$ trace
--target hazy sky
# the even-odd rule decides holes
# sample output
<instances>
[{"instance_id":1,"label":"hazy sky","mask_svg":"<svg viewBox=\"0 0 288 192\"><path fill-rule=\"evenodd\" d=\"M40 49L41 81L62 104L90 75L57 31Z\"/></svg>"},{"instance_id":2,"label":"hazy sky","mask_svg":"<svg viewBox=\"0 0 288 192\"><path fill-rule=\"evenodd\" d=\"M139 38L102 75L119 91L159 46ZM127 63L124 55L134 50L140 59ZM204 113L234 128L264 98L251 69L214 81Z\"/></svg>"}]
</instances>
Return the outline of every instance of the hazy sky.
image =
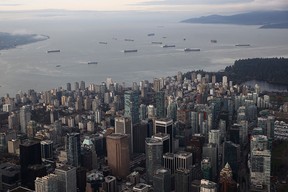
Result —
<instances>
[{"instance_id":1,"label":"hazy sky","mask_svg":"<svg viewBox=\"0 0 288 192\"><path fill-rule=\"evenodd\" d=\"M256 10L288 9L288 0L0 0L0 10L28 10L51 9L83 10L95 10L108 11L131 10L161 11L191 11L207 13L241 12L245 11Z\"/></svg>"}]
</instances>

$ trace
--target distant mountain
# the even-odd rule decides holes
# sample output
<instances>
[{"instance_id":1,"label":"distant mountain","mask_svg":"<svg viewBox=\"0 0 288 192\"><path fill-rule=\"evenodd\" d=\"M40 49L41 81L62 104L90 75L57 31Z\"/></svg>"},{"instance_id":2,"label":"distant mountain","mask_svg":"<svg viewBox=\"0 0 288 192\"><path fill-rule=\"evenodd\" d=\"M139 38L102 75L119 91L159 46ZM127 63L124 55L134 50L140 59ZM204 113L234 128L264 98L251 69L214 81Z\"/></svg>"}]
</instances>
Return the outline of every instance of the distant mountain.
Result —
<instances>
[{"instance_id":1,"label":"distant mountain","mask_svg":"<svg viewBox=\"0 0 288 192\"><path fill-rule=\"evenodd\" d=\"M288 23L288 11L267 11L263 12L252 12L246 13L227 16L219 15L214 15L204 16L197 18L193 18L182 21L183 22L188 23L192 23L213 24L229 24L250 25L262 25L264 29L265 28L288 28L287 21Z\"/></svg>"}]
</instances>

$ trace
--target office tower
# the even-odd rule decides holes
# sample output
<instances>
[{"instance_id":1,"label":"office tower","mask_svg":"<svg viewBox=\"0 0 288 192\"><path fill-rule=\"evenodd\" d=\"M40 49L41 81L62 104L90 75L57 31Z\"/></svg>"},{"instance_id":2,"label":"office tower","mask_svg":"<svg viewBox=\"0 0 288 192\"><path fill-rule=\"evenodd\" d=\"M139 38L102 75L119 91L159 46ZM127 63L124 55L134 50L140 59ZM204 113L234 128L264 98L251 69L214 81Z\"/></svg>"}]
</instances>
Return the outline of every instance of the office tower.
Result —
<instances>
[{"instance_id":1,"label":"office tower","mask_svg":"<svg viewBox=\"0 0 288 192\"><path fill-rule=\"evenodd\" d=\"M118 134L127 134L130 140L130 151L132 154L133 150L133 130L131 118L127 117L115 117L115 133Z\"/></svg>"},{"instance_id":2,"label":"office tower","mask_svg":"<svg viewBox=\"0 0 288 192\"><path fill-rule=\"evenodd\" d=\"M266 189L270 189L271 166L271 151L267 150L262 150L264 151L258 150L254 150L251 152L250 169L250 184L251 182L250 188L253 189L257 188L256 189L260 187Z\"/></svg>"},{"instance_id":3,"label":"office tower","mask_svg":"<svg viewBox=\"0 0 288 192\"><path fill-rule=\"evenodd\" d=\"M104 181L102 185L102 189L106 192L118 192L117 187L116 177L112 176L106 176Z\"/></svg>"},{"instance_id":4,"label":"office tower","mask_svg":"<svg viewBox=\"0 0 288 192\"><path fill-rule=\"evenodd\" d=\"M85 192L86 190L86 179L87 181L86 170L87 172L86 168L82 167L78 167L76 170L76 180L77 192Z\"/></svg>"},{"instance_id":5,"label":"office tower","mask_svg":"<svg viewBox=\"0 0 288 192\"><path fill-rule=\"evenodd\" d=\"M229 164L230 163L226 163L225 167L221 170L220 175L220 179L219 183L220 187L220 192L233 192L237 191L237 184L233 179L233 175L232 170Z\"/></svg>"},{"instance_id":6,"label":"office tower","mask_svg":"<svg viewBox=\"0 0 288 192\"><path fill-rule=\"evenodd\" d=\"M147 108L147 115L148 119L152 119L156 117L155 107L152 105L148 105Z\"/></svg>"},{"instance_id":7,"label":"office tower","mask_svg":"<svg viewBox=\"0 0 288 192\"><path fill-rule=\"evenodd\" d=\"M227 76L222 76L222 86L227 87L228 85L228 80Z\"/></svg>"},{"instance_id":8,"label":"office tower","mask_svg":"<svg viewBox=\"0 0 288 192\"><path fill-rule=\"evenodd\" d=\"M58 185L58 191L65 192L75 192L77 191L76 172L76 168L72 166L69 166L66 165L59 167L55 169L55 175L57 175Z\"/></svg>"},{"instance_id":9,"label":"office tower","mask_svg":"<svg viewBox=\"0 0 288 192\"><path fill-rule=\"evenodd\" d=\"M85 83L86 82L82 81L80 83L80 90L85 90Z\"/></svg>"},{"instance_id":10,"label":"office tower","mask_svg":"<svg viewBox=\"0 0 288 192\"><path fill-rule=\"evenodd\" d=\"M215 183L211 181L203 179L202 178L200 185L200 192L217 192L217 183Z\"/></svg>"},{"instance_id":11,"label":"office tower","mask_svg":"<svg viewBox=\"0 0 288 192\"><path fill-rule=\"evenodd\" d=\"M234 143L230 141L225 141L223 145L223 155L222 166L226 165L228 162L231 167L233 175L233 179L236 181L238 177L238 170L240 163L240 145Z\"/></svg>"},{"instance_id":12,"label":"office tower","mask_svg":"<svg viewBox=\"0 0 288 192\"><path fill-rule=\"evenodd\" d=\"M201 162L201 168L203 176L203 179L210 180L212 180L212 169L211 162L209 158L203 158L203 160Z\"/></svg>"},{"instance_id":13,"label":"office tower","mask_svg":"<svg viewBox=\"0 0 288 192\"><path fill-rule=\"evenodd\" d=\"M151 186L144 183L138 183L137 185L133 187L133 192L149 192L151 187Z\"/></svg>"},{"instance_id":14,"label":"office tower","mask_svg":"<svg viewBox=\"0 0 288 192\"><path fill-rule=\"evenodd\" d=\"M129 167L130 159L129 157L130 153L129 148L129 144L130 144L128 135L122 134L112 134L107 136L106 140L107 144L107 156L108 164L112 171L112 174L117 177L125 178L129 173Z\"/></svg>"},{"instance_id":15,"label":"office tower","mask_svg":"<svg viewBox=\"0 0 288 192\"><path fill-rule=\"evenodd\" d=\"M66 148L68 164L76 167L80 166L81 152L80 135L79 133L68 133L66 136Z\"/></svg>"},{"instance_id":16,"label":"office tower","mask_svg":"<svg viewBox=\"0 0 288 192\"><path fill-rule=\"evenodd\" d=\"M163 144L161 141L161 140L153 138L146 138L146 142L145 140L146 145L145 149L146 157L146 182L151 183L152 183L153 179L153 175L156 170L157 169L161 167L162 163L163 148Z\"/></svg>"},{"instance_id":17,"label":"office tower","mask_svg":"<svg viewBox=\"0 0 288 192\"><path fill-rule=\"evenodd\" d=\"M202 157L205 158L209 158L211 160L212 172L212 179L213 181L217 179L218 169L218 148L216 144L210 143L208 144L204 144L203 149Z\"/></svg>"},{"instance_id":18,"label":"office tower","mask_svg":"<svg viewBox=\"0 0 288 192\"><path fill-rule=\"evenodd\" d=\"M83 109L83 101L82 97L77 97L75 104L75 110L78 111L82 111Z\"/></svg>"},{"instance_id":19,"label":"office tower","mask_svg":"<svg viewBox=\"0 0 288 192\"><path fill-rule=\"evenodd\" d=\"M45 175L46 171L45 167L41 166L41 150L40 143L35 141L28 140L20 144L20 158L22 185L27 187L31 189L34 189L35 185L34 184L36 177L40 177Z\"/></svg>"},{"instance_id":20,"label":"office tower","mask_svg":"<svg viewBox=\"0 0 288 192\"><path fill-rule=\"evenodd\" d=\"M35 181L35 192L57 192L58 190L58 184L57 175L53 174L49 174L49 175L42 177L37 177Z\"/></svg>"},{"instance_id":21,"label":"office tower","mask_svg":"<svg viewBox=\"0 0 288 192\"><path fill-rule=\"evenodd\" d=\"M126 180L132 184L133 185L135 185L139 183L140 181L140 176L139 172L133 171L135 172L133 172L127 176Z\"/></svg>"},{"instance_id":22,"label":"office tower","mask_svg":"<svg viewBox=\"0 0 288 192\"><path fill-rule=\"evenodd\" d=\"M152 135L152 139L153 138L157 139L161 141L163 146L163 154L170 152L171 152L170 143L171 142L168 134L162 133L158 133L154 135Z\"/></svg>"},{"instance_id":23,"label":"office tower","mask_svg":"<svg viewBox=\"0 0 288 192\"><path fill-rule=\"evenodd\" d=\"M191 190L191 183L192 181L191 170L187 169L184 169L180 168L182 169L177 169L175 172L175 192L190 192Z\"/></svg>"},{"instance_id":24,"label":"office tower","mask_svg":"<svg viewBox=\"0 0 288 192\"><path fill-rule=\"evenodd\" d=\"M156 78L154 78L153 83L153 88L154 92L159 92L161 89L160 83L161 85L160 79Z\"/></svg>"},{"instance_id":25,"label":"office tower","mask_svg":"<svg viewBox=\"0 0 288 192\"><path fill-rule=\"evenodd\" d=\"M147 106L143 104L141 104L139 110L139 117L141 121L148 119L147 118Z\"/></svg>"},{"instance_id":26,"label":"office tower","mask_svg":"<svg viewBox=\"0 0 288 192\"><path fill-rule=\"evenodd\" d=\"M20 179L21 181L20 174L20 166L7 162L5 163L0 164L0 191L5 191L5 192L15 188L20 185Z\"/></svg>"},{"instance_id":27,"label":"office tower","mask_svg":"<svg viewBox=\"0 0 288 192\"><path fill-rule=\"evenodd\" d=\"M66 89L67 91L71 91L71 83L67 83L66 85Z\"/></svg>"},{"instance_id":28,"label":"office tower","mask_svg":"<svg viewBox=\"0 0 288 192\"><path fill-rule=\"evenodd\" d=\"M175 170L175 161L174 154L172 153L167 153L163 154L163 164L164 168L166 168L170 170L171 174L174 174Z\"/></svg>"},{"instance_id":29,"label":"office tower","mask_svg":"<svg viewBox=\"0 0 288 192\"><path fill-rule=\"evenodd\" d=\"M79 90L79 84L80 83L76 82L74 84L74 89L75 91Z\"/></svg>"},{"instance_id":30,"label":"office tower","mask_svg":"<svg viewBox=\"0 0 288 192\"><path fill-rule=\"evenodd\" d=\"M13 139L9 141L8 142L8 153L15 154L19 154L19 152L20 140L18 139Z\"/></svg>"},{"instance_id":31,"label":"office tower","mask_svg":"<svg viewBox=\"0 0 288 192\"><path fill-rule=\"evenodd\" d=\"M189 152L179 151L174 154L175 162L175 168L176 170L181 168L186 169L191 169L192 165L192 161L193 161L192 157L192 153Z\"/></svg>"},{"instance_id":32,"label":"office tower","mask_svg":"<svg viewBox=\"0 0 288 192\"><path fill-rule=\"evenodd\" d=\"M186 147L186 151L188 151L192 153L193 155L193 163L200 163L202 159L202 149L205 141L205 137L203 135L199 134L196 134L192 135L192 138Z\"/></svg>"},{"instance_id":33,"label":"office tower","mask_svg":"<svg viewBox=\"0 0 288 192\"><path fill-rule=\"evenodd\" d=\"M191 81L194 82L197 77L197 74L194 72L192 72L191 75Z\"/></svg>"},{"instance_id":34,"label":"office tower","mask_svg":"<svg viewBox=\"0 0 288 192\"><path fill-rule=\"evenodd\" d=\"M41 158L44 159L52 159L53 157L53 141L49 140L44 140L46 141L42 141L40 142L41 148Z\"/></svg>"},{"instance_id":35,"label":"office tower","mask_svg":"<svg viewBox=\"0 0 288 192\"><path fill-rule=\"evenodd\" d=\"M216 82L216 75L212 75L212 84L215 84Z\"/></svg>"},{"instance_id":36,"label":"office tower","mask_svg":"<svg viewBox=\"0 0 288 192\"><path fill-rule=\"evenodd\" d=\"M31 121L31 119L27 124L27 128L26 129L27 135L29 138L33 138L37 130L36 131L37 123L35 121Z\"/></svg>"},{"instance_id":37,"label":"office tower","mask_svg":"<svg viewBox=\"0 0 288 192\"><path fill-rule=\"evenodd\" d=\"M148 132L149 124L146 122L142 122L133 126L133 153L145 153L145 140L148 136Z\"/></svg>"},{"instance_id":38,"label":"office tower","mask_svg":"<svg viewBox=\"0 0 288 192\"><path fill-rule=\"evenodd\" d=\"M124 94L124 104L125 102L124 111L125 112L124 115L126 117L130 117L133 125L137 123L139 123L139 95L138 91L126 91Z\"/></svg>"},{"instance_id":39,"label":"office tower","mask_svg":"<svg viewBox=\"0 0 288 192\"><path fill-rule=\"evenodd\" d=\"M171 173L169 169L161 168L159 169L157 169L153 177L153 182L154 192L171 192Z\"/></svg>"},{"instance_id":40,"label":"office tower","mask_svg":"<svg viewBox=\"0 0 288 192\"><path fill-rule=\"evenodd\" d=\"M191 121L191 125L192 133L193 134L199 133L199 130L198 123L199 125L198 120L198 112L195 111L191 111L191 119L190 117Z\"/></svg>"},{"instance_id":41,"label":"office tower","mask_svg":"<svg viewBox=\"0 0 288 192\"><path fill-rule=\"evenodd\" d=\"M27 124L31 119L31 117L30 106L24 105L26 106L22 106L20 109L20 114L19 112L20 118L20 123L21 131L22 133L26 133L27 128Z\"/></svg>"},{"instance_id":42,"label":"office tower","mask_svg":"<svg viewBox=\"0 0 288 192\"><path fill-rule=\"evenodd\" d=\"M165 92L161 91L160 91L158 92L157 92L155 97L156 101L156 117L158 118L162 118L166 117L165 104Z\"/></svg>"},{"instance_id":43,"label":"office tower","mask_svg":"<svg viewBox=\"0 0 288 192\"><path fill-rule=\"evenodd\" d=\"M213 143L217 145L219 147L221 143L221 137L220 130L210 130L209 133L209 143Z\"/></svg>"},{"instance_id":44,"label":"office tower","mask_svg":"<svg viewBox=\"0 0 288 192\"><path fill-rule=\"evenodd\" d=\"M267 136L261 135L252 135L250 141L250 151L257 150L263 151L264 150L269 150L269 145Z\"/></svg>"},{"instance_id":45,"label":"office tower","mask_svg":"<svg viewBox=\"0 0 288 192\"><path fill-rule=\"evenodd\" d=\"M173 101L173 103L172 101L169 105L168 103L167 112L167 118L169 118L173 120L174 121L178 120L177 119L177 103Z\"/></svg>"},{"instance_id":46,"label":"office tower","mask_svg":"<svg viewBox=\"0 0 288 192\"><path fill-rule=\"evenodd\" d=\"M8 144L7 140L6 133L0 133L0 153L6 153L8 149Z\"/></svg>"},{"instance_id":47,"label":"office tower","mask_svg":"<svg viewBox=\"0 0 288 192\"><path fill-rule=\"evenodd\" d=\"M174 138L173 140L174 135L173 126L173 120L171 119L166 118L163 118L155 120L154 129L154 131L155 135L157 133L162 133L169 134L170 142L170 148L169 152L173 152L173 144ZM164 154L166 152L165 150Z\"/></svg>"}]
</instances>

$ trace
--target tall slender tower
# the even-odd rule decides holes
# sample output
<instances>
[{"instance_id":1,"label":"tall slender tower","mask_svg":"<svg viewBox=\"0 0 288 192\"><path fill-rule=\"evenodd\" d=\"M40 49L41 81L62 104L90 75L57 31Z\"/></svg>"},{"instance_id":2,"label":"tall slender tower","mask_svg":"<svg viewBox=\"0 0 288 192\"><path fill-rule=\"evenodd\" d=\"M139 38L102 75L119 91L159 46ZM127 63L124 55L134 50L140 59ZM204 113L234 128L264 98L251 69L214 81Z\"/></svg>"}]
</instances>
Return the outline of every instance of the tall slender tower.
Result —
<instances>
[{"instance_id":1,"label":"tall slender tower","mask_svg":"<svg viewBox=\"0 0 288 192\"><path fill-rule=\"evenodd\" d=\"M66 137L66 148L68 164L76 167L80 166L81 152L80 135L79 133L68 133Z\"/></svg>"},{"instance_id":2,"label":"tall slender tower","mask_svg":"<svg viewBox=\"0 0 288 192\"><path fill-rule=\"evenodd\" d=\"M106 140L107 144L107 152L108 164L112 171L112 174L117 177L126 178L126 177L129 173L130 154L129 147L130 142L129 141L128 135L124 134L112 134L107 136Z\"/></svg>"},{"instance_id":3,"label":"tall slender tower","mask_svg":"<svg viewBox=\"0 0 288 192\"><path fill-rule=\"evenodd\" d=\"M163 144L161 140L153 138L146 138L146 145L145 149L146 153L146 175L147 179L145 180L149 183L152 183L153 181L153 175L156 170L161 167L162 161L163 148Z\"/></svg>"},{"instance_id":4,"label":"tall slender tower","mask_svg":"<svg viewBox=\"0 0 288 192\"><path fill-rule=\"evenodd\" d=\"M124 110L125 111L124 116L126 117L130 117L132 121L132 125L133 124L139 123L140 119L139 118L139 92L137 91L126 91L124 94L124 101L125 105Z\"/></svg>"},{"instance_id":5,"label":"tall slender tower","mask_svg":"<svg viewBox=\"0 0 288 192\"><path fill-rule=\"evenodd\" d=\"M155 120L154 131L155 134L160 133L162 133L169 134L170 142L170 151L168 152L173 152L173 140L174 142L173 137L174 133L173 128L173 120L168 118L163 118Z\"/></svg>"},{"instance_id":6,"label":"tall slender tower","mask_svg":"<svg viewBox=\"0 0 288 192\"><path fill-rule=\"evenodd\" d=\"M21 131L22 133L26 133L27 131L27 124L31 119L31 117L30 106L23 106L22 108L21 106L20 113L20 123Z\"/></svg>"}]
</instances>

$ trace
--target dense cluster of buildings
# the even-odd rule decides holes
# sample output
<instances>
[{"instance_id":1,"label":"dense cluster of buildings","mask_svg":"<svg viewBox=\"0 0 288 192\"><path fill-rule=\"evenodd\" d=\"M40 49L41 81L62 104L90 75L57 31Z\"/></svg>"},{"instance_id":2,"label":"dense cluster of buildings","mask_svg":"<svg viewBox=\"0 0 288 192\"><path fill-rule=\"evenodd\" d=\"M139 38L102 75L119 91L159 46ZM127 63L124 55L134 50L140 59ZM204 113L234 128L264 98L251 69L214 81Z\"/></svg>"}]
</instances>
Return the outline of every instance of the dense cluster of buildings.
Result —
<instances>
[{"instance_id":1,"label":"dense cluster of buildings","mask_svg":"<svg viewBox=\"0 0 288 192\"><path fill-rule=\"evenodd\" d=\"M270 191L271 161L271 144L274 138L274 130L281 125L269 110L271 106L269 96L261 94L259 85L251 89L245 86L235 85L224 76L220 82L213 76L194 72L183 75L180 71L175 77L155 78L152 82L142 81L138 84L134 82L131 87L113 82L110 78L100 84L91 84L87 87L84 81L74 83L74 88L67 82L67 87L41 92L30 90L26 93L21 92L13 98L7 95L0 100L1 111L0 116L0 192L21 190L41 192L94 192L98 191L113 192L151 191L160 192L201 192Z\"/></svg>"}]
</instances>

